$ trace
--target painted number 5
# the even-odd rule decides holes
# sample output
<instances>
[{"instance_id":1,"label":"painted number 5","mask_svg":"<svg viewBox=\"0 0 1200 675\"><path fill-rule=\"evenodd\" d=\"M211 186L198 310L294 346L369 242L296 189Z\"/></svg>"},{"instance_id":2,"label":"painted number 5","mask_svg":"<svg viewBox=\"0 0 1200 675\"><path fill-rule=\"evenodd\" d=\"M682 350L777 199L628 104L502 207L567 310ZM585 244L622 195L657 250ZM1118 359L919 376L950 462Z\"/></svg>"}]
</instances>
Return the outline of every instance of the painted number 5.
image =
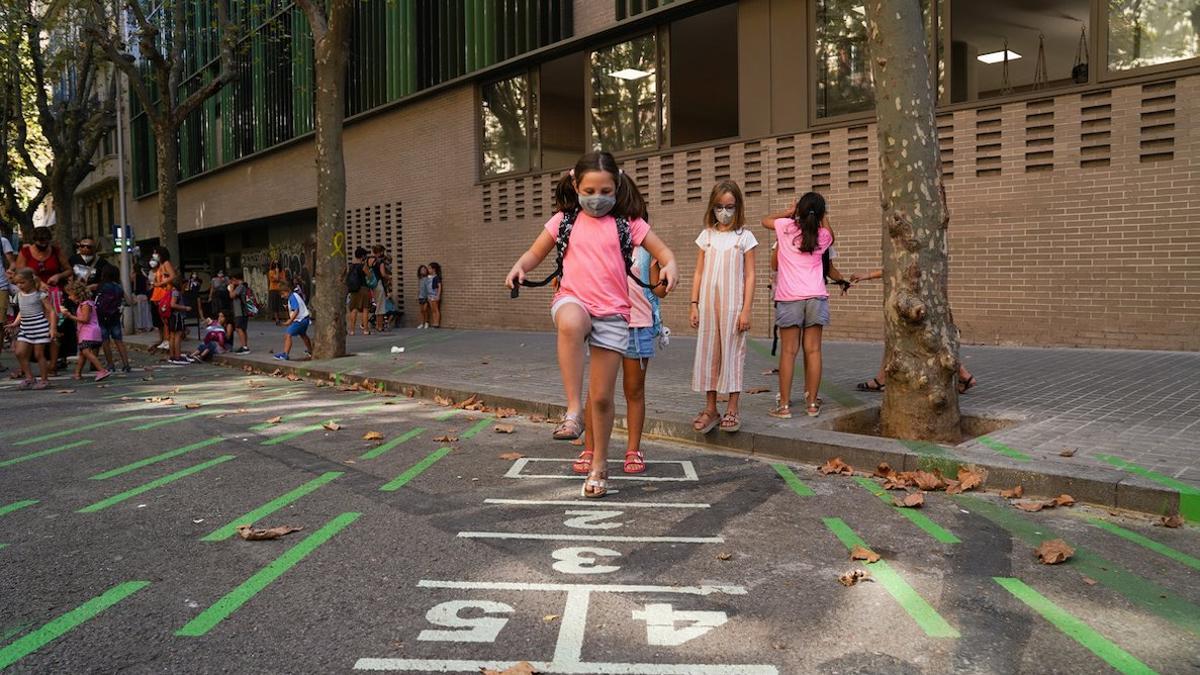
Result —
<instances>
[{"instance_id":1,"label":"painted number 5","mask_svg":"<svg viewBox=\"0 0 1200 675\"><path fill-rule=\"evenodd\" d=\"M435 606L427 612L426 617L431 624L460 630L438 630L428 629L421 632L417 639L423 641L482 642L489 643L494 642L499 633L509 620L505 617L485 616L489 614L510 614L515 611L512 607L504 603L488 601L449 601ZM486 615L475 618L465 618L459 615L466 609L478 609Z\"/></svg>"},{"instance_id":2,"label":"painted number 5","mask_svg":"<svg viewBox=\"0 0 1200 675\"><path fill-rule=\"evenodd\" d=\"M727 614L719 611L675 611L671 604L647 604L643 610L633 610L632 615L634 620L646 621L647 627L647 640L649 645L660 646L678 646L703 635L727 622ZM681 623L690 624L677 629L674 624Z\"/></svg>"}]
</instances>

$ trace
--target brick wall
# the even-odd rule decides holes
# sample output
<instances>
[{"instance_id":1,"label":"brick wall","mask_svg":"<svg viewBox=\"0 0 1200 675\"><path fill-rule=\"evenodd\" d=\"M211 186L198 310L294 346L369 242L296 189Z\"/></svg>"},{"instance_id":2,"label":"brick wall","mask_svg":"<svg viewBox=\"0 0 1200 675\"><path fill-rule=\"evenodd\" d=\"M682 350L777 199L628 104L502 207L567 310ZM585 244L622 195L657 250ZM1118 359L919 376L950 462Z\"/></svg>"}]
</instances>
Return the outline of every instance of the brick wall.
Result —
<instances>
[{"instance_id":1,"label":"brick wall","mask_svg":"<svg viewBox=\"0 0 1200 675\"><path fill-rule=\"evenodd\" d=\"M578 36L587 34L606 27L616 23L615 4L612 0L588 0L573 3L574 34Z\"/></svg>"}]
</instances>

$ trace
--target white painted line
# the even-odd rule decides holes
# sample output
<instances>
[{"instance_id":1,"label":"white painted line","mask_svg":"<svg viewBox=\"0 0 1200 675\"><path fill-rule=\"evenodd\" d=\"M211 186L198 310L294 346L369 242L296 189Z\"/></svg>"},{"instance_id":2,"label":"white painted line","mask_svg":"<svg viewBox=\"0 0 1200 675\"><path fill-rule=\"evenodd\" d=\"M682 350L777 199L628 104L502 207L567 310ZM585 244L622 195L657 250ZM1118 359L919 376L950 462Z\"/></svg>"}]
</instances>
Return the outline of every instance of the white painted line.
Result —
<instances>
[{"instance_id":1,"label":"white painted line","mask_svg":"<svg viewBox=\"0 0 1200 675\"><path fill-rule=\"evenodd\" d=\"M610 475L608 480L631 480L651 482L675 482L698 481L698 475L691 461L663 460L646 460L646 465L661 465L672 464L679 465L684 475L680 477L671 477L649 476L644 474L628 475ZM569 458L535 458L525 457L515 461L503 477L507 478L528 479L556 479L583 480L586 476L574 474L522 474L529 462L546 462L571 463L576 460ZM623 464L623 460L608 460L608 464Z\"/></svg>"},{"instance_id":2,"label":"white painted line","mask_svg":"<svg viewBox=\"0 0 1200 675\"><path fill-rule=\"evenodd\" d=\"M670 543L689 543L694 544L725 543L723 537L669 537L647 536L585 535L565 534L517 533L505 532L458 532L458 538L540 540L555 541L619 542Z\"/></svg>"},{"instance_id":3,"label":"white painted line","mask_svg":"<svg viewBox=\"0 0 1200 675\"><path fill-rule=\"evenodd\" d=\"M542 583L466 581L421 580L417 585L422 588L473 590L529 591L550 592L568 592L574 590L585 590L591 592L630 593L669 593L705 596L716 593L731 595L746 595L745 587L727 585L677 586L609 584Z\"/></svg>"},{"instance_id":4,"label":"white painted line","mask_svg":"<svg viewBox=\"0 0 1200 675\"><path fill-rule=\"evenodd\" d=\"M585 506L597 507L601 506L626 508L667 508L700 509L710 508L711 504L703 503L664 503L642 502L623 502L612 500L588 500L584 499L576 500L532 500L489 498L483 501L488 504L513 505L543 505L570 506L574 507ZM613 490L608 493L613 495Z\"/></svg>"},{"instance_id":5,"label":"white painted line","mask_svg":"<svg viewBox=\"0 0 1200 675\"><path fill-rule=\"evenodd\" d=\"M555 662L530 663L538 673L550 674L649 675L778 675L778 669L770 665L734 665L639 663L580 662L562 664ZM361 658L354 665L354 670L390 671L459 672L478 673L482 669L504 671L517 664L513 661L422 660L417 659Z\"/></svg>"},{"instance_id":6,"label":"white painted line","mask_svg":"<svg viewBox=\"0 0 1200 675\"><path fill-rule=\"evenodd\" d=\"M590 593L584 590L568 590L566 603L561 620L560 628L553 659L554 664L561 666L580 662L585 632Z\"/></svg>"}]
</instances>

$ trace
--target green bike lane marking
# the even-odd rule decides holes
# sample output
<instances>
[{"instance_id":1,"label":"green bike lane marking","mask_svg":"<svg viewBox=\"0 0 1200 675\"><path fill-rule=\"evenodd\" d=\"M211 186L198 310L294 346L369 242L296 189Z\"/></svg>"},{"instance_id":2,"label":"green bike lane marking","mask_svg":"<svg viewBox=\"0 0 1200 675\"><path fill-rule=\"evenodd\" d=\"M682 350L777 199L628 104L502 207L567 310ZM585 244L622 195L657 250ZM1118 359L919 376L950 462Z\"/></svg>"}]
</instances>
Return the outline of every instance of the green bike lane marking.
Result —
<instances>
[{"instance_id":1,"label":"green bike lane marking","mask_svg":"<svg viewBox=\"0 0 1200 675\"><path fill-rule=\"evenodd\" d=\"M0 650L0 671L55 640L80 625L88 621L132 594L149 585L150 581L132 581L120 584L51 621L35 631L23 637Z\"/></svg>"},{"instance_id":2,"label":"green bike lane marking","mask_svg":"<svg viewBox=\"0 0 1200 675\"><path fill-rule=\"evenodd\" d=\"M333 471L324 473L319 477L302 485L291 491L249 512L207 535L201 538L201 541L222 541L234 535L240 525L252 525L259 520L294 502L344 474L344 472Z\"/></svg>"},{"instance_id":3,"label":"green bike lane marking","mask_svg":"<svg viewBox=\"0 0 1200 675\"><path fill-rule=\"evenodd\" d=\"M847 408L857 407L863 405L863 401L845 389L822 378L820 385L821 392L840 405ZM747 338L747 344L761 356L770 361L778 362L778 357L771 355L770 350L752 338ZM797 367L795 372L803 374L803 367L802 363ZM804 389L803 381L801 381L800 392ZM794 382L791 390L796 391ZM802 358L802 352L798 355L798 359Z\"/></svg>"},{"instance_id":4,"label":"green bike lane marking","mask_svg":"<svg viewBox=\"0 0 1200 675\"><path fill-rule=\"evenodd\" d=\"M902 515L938 542L949 544L958 544L962 541L955 535L939 525L925 515L913 509L895 506L892 501L892 496L884 488L868 478L860 476L853 478L859 485L877 496L894 510Z\"/></svg>"},{"instance_id":5,"label":"green bike lane marking","mask_svg":"<svg viewBox=\"0 0 1200 675\"><path fill-rule=\"evenodd\" d=\"M866 566L872 575L915 621L929 637L940 638L959 638L961 633L952 626L895 571L889 565L887 561L881 560ZM856 546L869 547L854 531L839 518L824 518L823 522L848 550Z\"/></svg>"},{"instance_id":6,"label":"green bike lane marking","mask_svg":"<svg viewBox=\"0 0 1200 675\"><path fill-rule=\"evenodd\" d=\"M1018 599L1034 610L1058 629L1100 658L1117 671L1126 675L1143 675L1152 674L1156 672L1106 638L1087 624L1064 610L1017 578L993 577L993 580Z\"/></svg>"},{"instance_id":7,"label":"green bike lane marking","mask_svg":"<svg viewBox=\"0 0 1200 675\"><path fill-rule=\"evenodd\" d=\"M473 437L485 428L498 420L495 418L485 418L478 421L468 429L462 433L461 438L465 440Z\"/></svg>"},{"instance_id":8,"label":"green bike lane marking","mask_svg":"<svg viewBox=\"0 0 1200 675\"><path fill-rule=\"evenodd\" d=\"M433 418L437 421L444 421L461 413L466 412L461 409L455 408L451 408L439 414Z\"/></svg>"},{"instance_id":9,"label":"green bike lane marking","mask_svg":"<svg viewBox=\"0 0 1200 675\"><path fill-rule=\"evenodd\" d=\"M39 503L40 500L32 499L14 502L0 507L0 517L16 511Z\"/></svg>"},{"instance_id":10,"label":"green bike lane marking","mask_svg":"<svg viewBox=\"0 0 1200 675\"><path fill-rule=\"evenodd\" d=\"M159 417L156 415L150 415L142 414L140 415L131 415L74 427L15 442L13 445L18 446L22 446L71 435L76 435L81 432L118 424L129 421Z\"/></svg>"},{"instance_id":11,"label":"green bike lane marking","mask_svg":"<svg viewBox=\"0 0 1200 675\"><path fill-rule=\"evenodd\" d=\"M202 448L221 442L225 439L219 436L214 437L165 452L161 454L122 466L91 476L89 480L105 480L120 475Z\"/></svg>"},{"instance_id":12,"label":"green bike lane marking","mask_svg":"<svg viewBox=\"0 0 1200 675\"><path fill-rule=\"evenodd\" d=\"M237 409L221 408L210 408L208 409L188 412L184 412L166 416L160 419L130 428L131 431L143 431L200 417L214 415L235 413ZM302 396L304 392L291 392L280 395L246 402L247 407L253 408L268 403ZM232 402L246 398L243 394L233 398L209 402L207 405L215 405Z\"/></svg>"},{"instance_id":13,"label":"green bike lane marking","mask_svg":"<svg viewBox=\"0 0 1200 675\"><path fill-rule=\"evenodd\" d=\"M977 438L976 440L983 445L1001 454L1020 461L1032 461L1031 457L985 435Z\"/></svg>"},{"instance_id":14,"label":"green bike lane marking","mask_svg":"<svg viewBox=\"0 0 1200 675\"><path fill-rule=\"evenodd\" d=\"M1125 571L1114 563L1082 547L1076 546L1074 555L1065 565L1115 591L1133 603L1189 632L1200 635L1200 608L1157 584ZM968 495L956 495L951 497L964 508L987 519L1033 548L1045 541L1061 537L1046 526L1034 523L1007 507L997 506L984 499Z\"/></svg>"},{"instance_id":15,"label":"green bike lane marking","mask_svg":"<svg viewBox=\"0 0 1200 675\"><path fill-rule=\"evenodd\" d=\"M322 422L308 426L289 432L278 435L260 442L260 445L269 446L277 445L324 428L328 424L334 424L338 423L338 419L329 419Z\"/></svg>"},{"instance_id":16,"label":"green bike lane marking","mask_svg":"<svg viewBox=\"0 0 1200 675\"><path fill-rule=\"evenodd\" d=\"M85 445L92 443L92 440L79 440L63 445L1 461L0 462L0 468L5 467L46 456Z\"/></svg>"},{"instance_id":17,"label":"green bike lane marking","mask_svg":"<svg viewBox=\"0 0 1200 675\"><path fill-rule=\"evenodd\" d=\"M316 406L311 409L301 411L281 417L280 423L284 423L300 419L311 417L325 416L331 413L333 408L342 407L373 397L373 394L368 393L355 396L344 402ZM250 431L260 432L268 430L276 426L274 423L265 422L250 426Z\"/></svg>"},{"instance_id":18,"label":"green bike lane marking","mask_svg":"<svg viewBox=\"0 0 1200 675\"><path fill-rule=\"evenodd\" d=\"M235 459L236 455L224 455L171 474L105 499L78 510L77 513L93 513L107 508L138 495L199 472L227 461Z\"/></svg>"},{"instance_id":19,"label":"green bike lane marking","mask_svg":"<svg viewBox=\"0 0 1200 675\"><path fill-rule=\"evenodd\" d=\"M1121 458L1105 454L1098 454L1098 458L1112 465L1173 489L1179 493L1179 511L1187 520L1192 521L1200 520L1200 489L1184 483L1170 477L1136 465Z\"/></svg>"},{"instance_id":20,"label":"green bike lane marking","mask_svg":"<svg viewBox=\"0 0 1200 675\"><path fill-rule=\"evenodd\" d=\"M294 546L202 612L175 633L176 636L196 637L205 635L279 577L297 564L316 549L359 518L361 513L350 512L341 514Z\"/></svg>"},{"instance_id":21,"label":"green bike lane marking","mask_svg":"<svg viewBox=\"0 0 1200 675\"><path fill-rule=\"evenodd\" d=\"M452 448L448 447L443 447L431 453L415 465L385 484L378 489L381 491L396 491L415 478L445 456L451 452Z\"/></svg>"},{"instance_id":22,"label":"green bike lane marking","mask_svg":"<svg viewBox=\"0 0 1200 675\"><path fill-rule=\"evenodd\" d=\"M1093 525L1157 553L1200 571L1200 559L1174 549L1138 533L1098 518L1090 518L1086 519Z\"/></svg>"},{"instance_id":23,"label":"green bike lane marking","mask_svg":"<svg viewBox=\"0 0 1200 675\"><path fill-rule=\"evenodd\" d=\"M771 466L785 482L793 492L802 497L811 496L817 495L812 489L801 481L790 468L781 463L774 463Z\"/></svg>"},{"instance_id":24,"label":"green bike lane marking","mask_svg":"<svg viewBox=\"0 0 1200 675\"><path fill-rule=\"evenodd\" d=\"M360 455L359 459L367 460L376 458L404 443L424 433L426 429L422 427L417 427L396 438L388 441Z\"/></svg>"}]
</instances>

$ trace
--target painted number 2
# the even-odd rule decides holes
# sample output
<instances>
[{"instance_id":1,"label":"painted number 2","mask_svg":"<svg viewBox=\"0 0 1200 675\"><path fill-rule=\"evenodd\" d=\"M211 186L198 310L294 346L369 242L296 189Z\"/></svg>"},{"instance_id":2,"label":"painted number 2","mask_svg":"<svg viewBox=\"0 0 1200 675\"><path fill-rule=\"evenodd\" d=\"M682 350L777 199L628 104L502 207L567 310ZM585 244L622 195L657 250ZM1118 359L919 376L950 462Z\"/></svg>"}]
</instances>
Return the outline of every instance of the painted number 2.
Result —
<instances>
[{"instance_id":1,"label":"painted number 2","mask_svg":"<svg viewBox=\"0 0 1200 675\"><path fill-rule=\"evenodd\" d=\"M564 515L575 516L564 520L564 526L580 529L607 530L621 527L624 522L599 522L624 515L622 511L608 510L567 510Z\"/></svg>"},{"instance_id":2,"label":"painted number 2","mask_svg":"<svg viewBox=\"0 0 1200 675\"><path fill-rule=\"evenodd\" d=\"M671 604L664 603L646 604L643 610L633 610L632 615L634 620L646 621L647 627L647 640L649 645L658 646L678 646L703 635L727 622L727 614L719 611L675 611ZM676 628L676 623L685 623L684 627Z\"/></svg>"},{"instance_id":3,"label":"painted number 2","mask_svg":"<svg viewBox=\"0 0 1200 675\"><path fill-rule=\"evenodd\" d=\"M509 620L507 617L486 616L490 614L510 614L515 611L512 607L504 603L489 601L449 601L435 606L427 612L426 617L431 624L459 630L438 630L428 629L421 632L417 639L423 641L479 642L489 643L494 642L499 633ZM466 609L477 609L483 612L485 616L466 618L459 615Z\"/></svg>"}]
</instances>

